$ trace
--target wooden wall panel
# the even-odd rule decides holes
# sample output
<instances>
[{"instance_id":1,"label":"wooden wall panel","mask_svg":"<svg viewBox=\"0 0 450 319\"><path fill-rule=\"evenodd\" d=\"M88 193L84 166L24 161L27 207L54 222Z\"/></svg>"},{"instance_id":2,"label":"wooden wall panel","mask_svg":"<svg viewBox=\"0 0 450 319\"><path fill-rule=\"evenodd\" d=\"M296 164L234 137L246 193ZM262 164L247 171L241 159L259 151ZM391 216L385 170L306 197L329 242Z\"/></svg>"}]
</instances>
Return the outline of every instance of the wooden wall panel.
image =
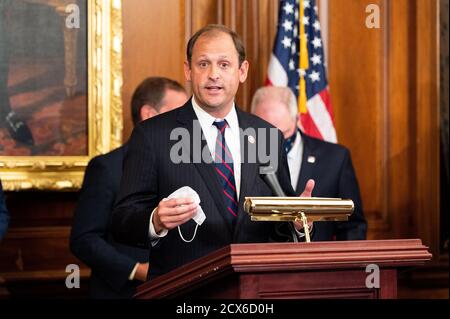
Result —
<instances>
[{"instance_id":1,"label":"wooden wall panel","mask_svg":"<svg viewBox=\"0 0 450 319\"><path fill-rule=\"evenodd\" d=\"M360 0L354 1L334 0L329 2L329 43L328 68L329 82L337 132L339 142L350 148L361 189L366 216L379 222L380 227L388 228L384 199L384 169L386 165L384 136L386 129L384 119L386 110L384 86L385 76L383 70L385 69L383 57L386 44L382 29L374 30L365 28L365 7L370 1ZM383 1L374 2L380 5Z\"/></svg>"},{"instance_id":2,"label":"wooden wall panel","mask_svg":"<svg viewBox=\"0 0 450 319\"><path fill-rule=\"evenodd\" d=\"M438 194L439 161L437 73L437 5L435 1L382 0L378 1L366 0L334 0L328 2L329 46L329 80L339 142L350 148L360 184L366 216L369 220L369 238L392 238L421 237L437 255L438 234L434 230L439 229L438 222L439 205ZM368 4L377 4L381 10L381 29L368 29L365 24L366 8Z\"/></svg>"},{"instance_id":3,"label":"wooden wall panel","mask_svg":"<svg viewBox=\"0 0 450 319\"><path fill-rule=\"evenodd\" d=\"M439 197L440 189L440 163L439 136L440 132L439 91L439 44L439 34L438 13L439 7L437 1L418 0L416 10L417 23L415 32L416 70L414 97L417 102L417 107L415 141L416 148L415 153L416 161L414 170L417 177L416 184L417 212L415 222L417 226L417 232L421 238L431 246L431 251L435 253L437 262L439 257L444 258L443 262L448 266L448 249L447 256L441 256L440 245L440 201ZM448 47L448 43L441 44Z\"/></svg>"},{"instance_id":4,"label":"wooden wall panel","mask_svg":"<svg viewBox=\"0 0 450 319\"><path fill-rule=\"evenodd\" d=\"M145 78L149 76L165 76L176 80L184 84L183 66L184 56L184 27L184 8L185 2L181 0L167 0L163 1L151 0L128 0L123 2L123 77L124 81L123 88L124 122L124 140L128 139L132 129L130 109L130 103L132 94L137 85Z\"/></svg>"},{"instance_id":5,"label":"wooden wall panel","mask_svg":"<svg viewBox=\"0 0 450 319\"><path fill-rule=\"evenodd\" d=\"M205 25L216 23L223 23L239 33L242 37L246 46L248 58L250 63L250 73L248 79L238 92L237 103L244 109L248 110L253 92L264 83L276 28L278 12L278 0L219 0L215 1L205 0L172 0L168 1L150 0L133 0L125 2L123 6L124 68L124 83L123 92L124 114L124 140L128 139L132 129L129 106L132 93L137 84L146 76L160 75L169 77L179 81L190 91L189 84L185 82L183 71L183 63L185 59L185 47L192 34Z\"/></svg>"},{"instance_id":6,"label":"wooden wall panel","mask_svg":"<svg viewBox=\"0 0 450 319\"><path fill-rule=\"evenodd\" d=\"M0 261L0 267L3 272L8 272L5 276L6 279L24 277L28 274L40 271L44 269L57 271L62 274L68 264L78 263L76 258L67 253L70 230L70 226L61 226L57 227L32 227L14 228L9 232L5 242L4 249L2 249L2 257ZM46 250L41 248L46 246Z\"/></svg>"},{"instance_id":7,"label":"wooden wall panel","mask_svg":"<svg viewBox=\"0 0 450 319\"><path fill-rule=\"evenodd\" d=\"M241 86L236 99L238 105L245 110L249 110L253 93L264 84L267 74L267 68L271 53L276 30L278 14L278 1L270 0L224 0L223 4L222 16L217 19L237 32L241 37L246 47L247 59L250 65L249 75L246 82Z\"/></svg>"},{"instance_id":8,"label":"wooden wall panel","mask_svg":"<svg viewBox=\"0 0 450 319\"><path fill-rule=\"evenodd\" d=\"M218 19L219 13L221 9L223 1L221 0L216 1L204 0L188 0L186 4L189 7L188 14L185 15L186 23L190 25L190 30L186 30L188 34L188 39L193 34L199 29L206 25L219 23Z\"/></svg>"},{"instance_id":9,"label":"wooden wall panel","mask_svg":"<svg viewBox=\"0 0 450 319\"><path fill-rule=\"evenodd\" d=\"M71 254L69 247L69 240L70 228L78 194L74 193L19 192L8 192L6 196L6 203L11 215L11 221L9 230L5 238L0 244L0 276L4 281L4 288L8 290L0 293L0 298L11 297L28 297L32 298L41 297L60 298L85 297L87 293L87 281L90 271L84 264ZM65 279L68 274L65 271L67 264L76 264L80 266L81 274L81 280L80 289L66 289L65 284Z\"/></svg>"}]
</instances>

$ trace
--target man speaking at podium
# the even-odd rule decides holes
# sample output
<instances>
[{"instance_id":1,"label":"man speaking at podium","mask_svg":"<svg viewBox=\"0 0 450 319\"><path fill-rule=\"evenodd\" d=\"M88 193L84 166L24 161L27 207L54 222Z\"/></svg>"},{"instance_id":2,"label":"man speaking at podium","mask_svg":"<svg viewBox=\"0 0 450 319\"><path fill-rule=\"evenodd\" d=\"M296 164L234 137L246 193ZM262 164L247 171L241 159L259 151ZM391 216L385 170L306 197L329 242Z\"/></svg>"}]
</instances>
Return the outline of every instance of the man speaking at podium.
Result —
<instances>
[{"instance_id":1,"label":"man speaking at podium","mask_svg":"<svg viewBox=\"0 0 450 319\"><path fill-rule=\"evenodd\" d=\"M246 60L245 49L237 34L222 25L209 25L196 32L189 41L187 47L187 60L184 67L186 79L192 83L193 97L181 108L158 116L137 125L131 136L118 198L113 214L113 233L118 241L150 249L150 261L149 278L156 277L232 243L253 243L285 240L290 237L286 223L252 222L242 208L246 196L275 196L270 187L259 173L262 164L260 153L267 155L283 190L289 196L294 196L281 132L260 118L239 110L234 101L239 84L246 80L249 64ZM307 184L302 196L310 196L315 183L311 180ZM255 161L250 154L250 149L259 155ZM295 223L296 230L301 230L301 224ZM183 138L186 132L188 136L187 141Z\"/></svg>"}]
</instances>

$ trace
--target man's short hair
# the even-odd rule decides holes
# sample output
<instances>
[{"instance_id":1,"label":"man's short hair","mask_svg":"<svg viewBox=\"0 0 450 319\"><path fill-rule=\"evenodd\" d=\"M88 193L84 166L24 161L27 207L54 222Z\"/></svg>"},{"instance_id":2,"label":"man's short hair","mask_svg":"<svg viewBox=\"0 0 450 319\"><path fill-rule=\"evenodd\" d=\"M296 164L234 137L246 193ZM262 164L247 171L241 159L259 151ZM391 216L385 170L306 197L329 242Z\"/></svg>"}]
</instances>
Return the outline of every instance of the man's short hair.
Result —
<instances>
[{"instance_id":1,"label":"man's short hair","mask_svg":"<svg viewBox=\"0 0 450 319\"><path fill-rule=\"evenodd\" d=\"M132 120L134 125L141 121L140 112L144 105L148 105L154 108L159 112L161 107L163 106L164 98L167 90L172 90L187 93L181 84L173 80L163 77L149 77L142 81L139 85L135 90L132 96L131 103Z\"/></svg>"},{"instance_id":2,"label":"man's short hair","mask_svg":"<svg viewBox=\"0 0 450 319\"><path fill-rule=\"evenodd\" d=\"M298 109L296 98L294 94L291 89L287 87L266 86L258 89L255 93L252 100L251 107L251 112L255 113L257 107L261 101L270 98L278 101L282 103L287 107L290 114L295 121L296 117L297 119Z\"/></svg>"},{"instance_id":3,"label":"man's short hair","mask_svg":"<svg viewBox=\"0 0 450 319\"><path fill-rule=\"evenodd\" d=\"M193 50L195 44L199 38L201 36L205 34L214 33L224 33L230 35L237 51L239 58L239 67L246 59L246 53L244 45L237 33L227 27L223 25L215 24L211 24L202 28L195 33L190 39L187 45L186 56L187 54L187 60L190 67L191 63Z\"/></svg>"}]
</instances>

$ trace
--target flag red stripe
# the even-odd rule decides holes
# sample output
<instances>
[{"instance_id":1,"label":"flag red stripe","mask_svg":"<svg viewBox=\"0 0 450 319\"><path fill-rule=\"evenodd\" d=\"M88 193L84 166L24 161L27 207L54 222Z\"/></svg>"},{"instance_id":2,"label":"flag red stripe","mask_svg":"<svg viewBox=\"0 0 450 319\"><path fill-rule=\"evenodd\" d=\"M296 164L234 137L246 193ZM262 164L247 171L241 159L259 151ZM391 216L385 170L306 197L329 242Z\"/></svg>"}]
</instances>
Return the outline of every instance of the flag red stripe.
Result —
<instances>
[{"instance_id":1,"label":"flag red stripe","mask_svg":"<svg viewBox=\"0 0 450 319\"><path fill-rule=\"evenodd\" d=\"M334 116L330 98L330 94L328 89L327 89L320 91L319 95L324 103L331 118L334 124Z\"/></svg>"},{"instance_id":2,"label":"flag red stripe","mask_svg":"<svg viewBox=\"0 0 450 319\"><path fill-rule=\"evenodd\" d=\"M303 127L304 133L310 136L323 140L323 138L321 134L313 120L309 113L305 113L307 114L301 114L301 115L300 119Z\"/></svg>"}]
</instances>

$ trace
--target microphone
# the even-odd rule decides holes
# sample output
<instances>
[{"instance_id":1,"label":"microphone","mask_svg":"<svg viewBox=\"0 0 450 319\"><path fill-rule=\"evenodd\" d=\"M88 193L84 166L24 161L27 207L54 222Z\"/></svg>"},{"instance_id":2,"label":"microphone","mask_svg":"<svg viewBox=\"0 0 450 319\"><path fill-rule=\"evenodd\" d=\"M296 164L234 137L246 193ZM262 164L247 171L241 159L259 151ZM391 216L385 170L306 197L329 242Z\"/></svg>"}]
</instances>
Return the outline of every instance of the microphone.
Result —
<instances>
[{"instance_id":1,"label":"microphone","mask_svg":"<svg viewBox=\"0 0 450 319\"><path fill-rule=\"evenodd\" d=\"M273 170L272 166L260 166L260 175L262 175L263 179L269 186L276 195L278 197L286 197L286 195L280 185L278 179Z\"/></svg>"},{"instance_id":2,"label":"microphone","mask_svg":"<svg viewBox=\"0 0 450 319\"><path fill-rule=\"evenodd\" d=\"M267 183L277 197L286 197L286 195L281 186L276 175L272 166L260 166L260 174L265 182ZM289 227L292 235L293 242L298 242L298 238L295 229L294 225L290 222L288 222Z\"/></svg>"}]
</instances>

